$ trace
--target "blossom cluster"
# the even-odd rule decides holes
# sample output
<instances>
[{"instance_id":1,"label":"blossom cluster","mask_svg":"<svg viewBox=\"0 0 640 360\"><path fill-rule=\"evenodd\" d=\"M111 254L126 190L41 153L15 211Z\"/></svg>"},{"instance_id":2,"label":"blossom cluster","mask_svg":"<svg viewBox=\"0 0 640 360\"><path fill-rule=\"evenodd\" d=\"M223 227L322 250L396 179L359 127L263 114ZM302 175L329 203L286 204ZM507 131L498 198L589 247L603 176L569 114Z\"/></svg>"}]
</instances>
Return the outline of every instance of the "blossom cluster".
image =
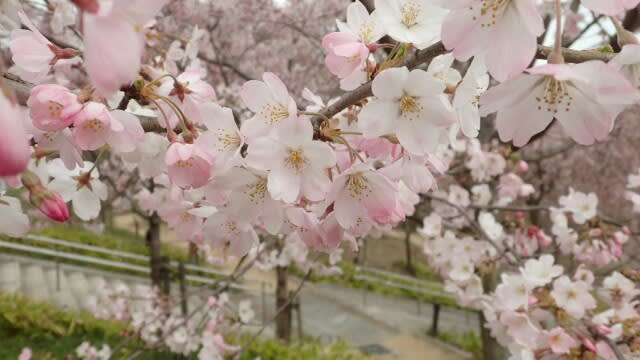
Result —
<instances>
[{"instance_id":1,"label":"blossom cluster","mask_svg":"<svg viewBox=\"0 0 640 360\"><path fill-rule=\"evenodd\" d=\"M623 288L623 299L635 298L634 274L613 273L600 282L588 269L556 265L556 254L599 268L620 260L631 230L608 222L597 213L597 196L572 190L546 209L551 227L532 222L526 211L508 209L536 192L525 178L528 166L505 147L489 149L478 141L483 117L494 113L498 138L521 148L556 121L573 141L586 146L607 139L621 111L640 101L637 78L640 49L634 36L618 26L622 52L608 57L601 53L566 64L562 49L562 3L558 1L556 46L549 50L548 63L540 65L537 39L546 29L536 0L484 1L375 0L375 12L357 0L348 6L345 21L321 40L327 70L338 78L345 96L326 100L305 87L299 97L275 73L268 72L237 87L235 104L216 92L200 59L205 30L195 27L188 41L174 40L166 52L150 51L163 35L153 21L168 1L90 1L56 6L55 30L72 25L75 12L82 22L82 46L61 46L44 35L23 11L16 12L26 29L13 29L10 42L14 74L34 84L23 109L9 92L0 96L0 176L4 177L0 203L0 233L20 237L31 229L21 203L13 194L21 193L48 218L64 222L73 214L82 221L96 221L103 205L117 204L159 217L214 264L250 255L262 269L295 263L302 268L336 274L343 244L357 251L359 238L388 231L415 214L428 198L433 212L422 221L426 254L462 304L482 308L495 337L519 359L537 355L594 352L603 357L613 350L604 337L634 351L635 332L617 331L638 314L618 300L601 299L612 313L596 311L595 292ZM210 359L227 350L216 327L226 301L216 298L210 305L210 326L203 332L181 316L169 314L165 301L149 289L118 288L96 300L96 314L131 322L142 340L185 354L206 350ZM584 1L582 6L611 17L638 5L638 1ZM483 289L482 275L501 271L501 281L495 289ZM308 254L314 251L330 254L329 267L308 263ZM129 295L146 299L140 304L122 299ZM87 344L82 351L95 357L98 351ZM638 176L631 176L628 188L638 187ZM631 191L627 196L637 205L639 196ZM269 247L270 238L280 245L276 251Z\"/></svg>"}]
</instances>

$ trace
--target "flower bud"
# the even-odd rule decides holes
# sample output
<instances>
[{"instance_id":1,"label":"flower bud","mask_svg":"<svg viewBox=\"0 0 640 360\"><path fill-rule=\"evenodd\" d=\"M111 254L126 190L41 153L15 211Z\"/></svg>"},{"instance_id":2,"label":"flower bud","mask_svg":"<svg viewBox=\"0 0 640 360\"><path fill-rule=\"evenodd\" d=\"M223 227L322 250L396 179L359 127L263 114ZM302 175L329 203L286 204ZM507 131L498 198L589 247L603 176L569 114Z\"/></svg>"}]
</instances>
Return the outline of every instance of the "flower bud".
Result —
<instances>
[{"instance_id":1,"label":"flower bud","mask_svg":"<svg viewBox=\"0 0 640 360\"><path fill-rule=\"evenodd\" d=\"M552 244L553 241L551 237L550 237L541 230L536 235L538 242L540 248L545 248Z\"/></svg>"},{"instance_id":2,"label":"flower bud","mask_svg":"<svg viewBox=\"0 0 640 360\"><path fill-rule=\"evenodd\" d=\"M518 172L521 174L523 174L527 172L529 168L529 167L528 163L522 160L518 161L518 162L516 167Z\"/></svg>"},{"instance_id":3,"label":"flower bud","mask_svg":"<svg viewBox=\"0 0 640 360\"><path fill-rule=\"evenodd\" d=\"M90 13L96 13L99 11L100 5L98 0L71 0L71 2L75 4L78 8L80 10Z\"/></svg>"},{"instance_id":4,"label":"flower bud","mask_svg":"<svg viewBox=\"0 0 640 360\"><path fill-rule=\"evenodd\" d=\"M44 186L42 184L39 177L31 171L27 170L21 176L22 185L28 190L30 194L29 198L32 205L36 207L44 214L51 219L58 222L65 222L70 219L68 208L66 203L58 193L48 189Z\"/></svg>"},{"instance_id":5,"label":"flower bud","mask_svg":"<svg viewBox=\"0 0 640 360\"><path fill-rule=\"evenodd\" d=\"M65 202L60 195L56 192L51 191L47 190L40 203L39 207L40 211L53 220L59 222L64 222L68 221L70 217L68 208ZM32 198L32 204L34 201Z\"/></svg>"}]
</instances>

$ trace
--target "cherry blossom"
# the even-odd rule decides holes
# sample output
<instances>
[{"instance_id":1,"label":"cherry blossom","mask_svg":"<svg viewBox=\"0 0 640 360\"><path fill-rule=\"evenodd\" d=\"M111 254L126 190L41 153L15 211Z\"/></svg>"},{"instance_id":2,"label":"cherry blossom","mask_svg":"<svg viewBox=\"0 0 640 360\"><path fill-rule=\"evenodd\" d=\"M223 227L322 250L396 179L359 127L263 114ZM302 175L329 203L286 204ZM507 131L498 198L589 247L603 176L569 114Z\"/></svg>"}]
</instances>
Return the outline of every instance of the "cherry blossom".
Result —
<instances>
[{"instance_id":1,"label":"cherry blossom","mask_svg":"<svg viewBox=\"0 0 640 360\"><path fill-rule=\"evenodd\" d=\"M560 197L559 202L563 207L564 211L570 212L574 221L579 224L583 224L588 220L596 216L597 212L598 200L597 196L593 193L586 194L584 193L574 191L571 187L568 195Z\"/></svg>"},{"instance_id":2,"label":"cherry blossom","mask_svg":"<svg viewBox=\"0 0 640 360\"><path fill-rule=\"evenodd\" d=\"M211 176L214 164L214 160L204 147L198 143L194 144L185 144L176 142L171 145L166 154L165 161L167 165L169 177L174 184L183 188L198 188L204 186Z\"/></svg>"},{"instance_id":3,"label":"cherry blossom","mask_svg":"<svg viewBox=\"0 0 640 360\"><path fill-rule=\"evenodd\" d=\"M582 281L572 281L567 276L563 276L554 281L551 294L557 305L567 312L571 316L577 319L580 319L585 316L585 311L596 308L596 301L590 293L590 285Z\"/></svg>"},{"instance_id":4,"label":"cherry blossom","mask_svg":"<svg viewBox=\"0 0 640 360\"><path fill-rule=\"evenodd\" d=\"M572 348L576 347L578 345L577 341L565 332L563 328L557 327L547 333L548 344L552 351L556 354L569 354Z\"/></svg>"},{"instance_id":5,"label":"cherry blossom","mask_svg":"<svg viewBox=\"0 0 640 360\"><path fill-rule=\"evenodd\" d=\"M240 93L241 98L247 107L256 114L249 120L245 121L242 125L241 130L248 140L252 140L257 137L266 135L273 130L283 126L288 122L296 121L297 117L297 107L295 102L289 94L285 85L274 73L265 73L263 76L263 81L252 80L244 84Z\"/></svg>"},{"instance_id":6,"label":"cherry blossom","mask_svg":"<svg viewBox=\"0 0 640 360\"><path fill-rule=\"evenodd\" d=\"M453 105L457 113L458 122L465 136L470 137L477 137L480 129L480 122L479 103L480 97L487 89L489 85L489 78L484 62L481 57L474 57L474 58L465 76L456 90Z\"/></svg>"},{"instance_id":7,"label":"cherry blossom","mask_svg":"<svg viewBox=\"0 0 640 360\"><path fill-rule=\"evenodd\" d=\"M432 44L438 40L440 27L447 11L438 6L439 5L436 1L428 0L376 0L375 3L378 15L385 28L386 32L397 41L414 44L419 49L423 49Z\"/></svg>"},{"instance_id":8,"label":"cherry blossom","mask_svg":"<svg viewBox=\"0 0 640 360\"><path fill-rule=\"evenodd\" d=\"M28 30L20 29L13 30L11 34L11 39L10 48L13 55L12 58L13 62L20 68L22 77L29 81L39 82L44 79L49 72L52 64L55 58L54 45L41 34L40 32L24 13L20 11L19 15L21 22L27 26Z\"/></svg>"},{"instance_id":9,"label":"cherry blossom","mask_svg":"<svg viewBox=\"0 0 640 360\"><path fill-rule=\"evenodd\" d=\"M494 78L501 82L514 77L522 72L531 62L535 54L538 36L544 32L544 24L536 6L535 0L493 1L479 3L473 0L443 2L443 6L451 10L444 21L442 28L442 40L447 49L451 49L457 60L466 61L472 56L484 56L490 73Z\"/></svg>"},{"instance_id":10,"label":"cherry blossom","mask_svg":"<svg viewBox=\"0 0 640 360\"><path fill-rule=\"evenodd\" d=\"M84 55L85 65L90 79L98 91L106 96L113 95L121 86L132 83L137 76L141 65L141 59L144 49L143 28L164 6L169 0L148 1L146 0L116 1L115 2L99 1L98 11L85 11L83 15L84 34Z\"/></svg>"},{"instance_id":11,"label":"cherry blossom","mask_svg":"<svg viewBox=\"0 0 640 360\"><path fill-rule=\"evenodd\" d=\"M396 193L396 188L392 182L371 168L369 164L359 164L347 170L335 178L331 189L327 197L327 204L333 203L334 212L338 223L346 229L352 229L358 233L373 224L384 225L397 223L404 218Z\"/></svg>"},{"instance_id":12,"label":"cherry blossom","mask_svg":"<svg viewBox=\"0 0 640 360\"><path fill-rule=\"evenodd\" d=\"M224 250L225 254L232 255L239 258L247 254L252 247L258 243L258 236L250 223L232 217L222 212L218 212L209 217L205 222L204 227L205 240L211 244L215 248L220 248Z\"/></svg>"},{"instance_id":13,"label":"cherry blossom","mask_svg":"<svg viewBox=\"0 0 640 360\"><path fill-rule=\"evenodd\" d=\"M11 176L16 175L26 169L30 156L30 151L24 124L24 116L21 109L14 103L4 95L0 93L0 176Z\"/></svg>"},{"instance_id":14,"label":"cherry blossom","mask_svg":"<svg viewBox=\"0 0 640 360\"><path fill-rule=\"evenodd\" d=\"M72 124L74 120L73 116L81 110L82 106L78 101L76 95L71 92L65 87L53 84L45 84L33 87L26 105L29 107L29 114L36 128L45 131L56 131L67 127Z\"/></svg>"},{"instance_id":15,"label":"cherry blossom","mask_svg":"<svg viewBox=\"0 0 640 360\"><path fill-rule=\"evenodd\" d=\"M310 122L303 122L301 130L282 140L278 140L266 137L252 142L248 149L246 161L249 166L259 170L269 170L268 181L268 190L274 199L291 203L301 196L313 201L320 201L325 197L329 190L331 183L327 170L336 164L335 154L327 144L319 141L312 141L313 131Z\"/></svg>"},{"instance_id":16,"label":"cherry blossom","mask_svg":"<svg viewBox=\"0 0 640 360\"><path fill-rule=\"evenodd\" d=\"M233 113L230 108L224 108L212 102L202 104L199 108L202 118L208 130L200 135L199 142L205 148L213 149L212 155L216 162L217 168L222 169L227 168L234 165L234 161L240 157L240 152L245 142L244 138L239 129L234 119Z\"/></svg>"},{"instance_id":17,"label":"cherry blossom","mask_svg":"<svg viewBox=\"0 0 640 360\"><path fill-rule=\"evenodd\" d=\"M364 5L359 1L354 1L347 9L347 23L338 22L339 32L330 33L325 36L322 43L324 48L327 52L327 57L325 61L328 69L335 75L341 78L346 78L355 72L362 69L365 65L370 52L368 45L375 43L384 35L377 17L374 13L370 15Z\"/></svg>"},{"instance_id":18,"label":"cherry blossom","mask_svg":"<svg viewBox=\"0 0 640 360\"><path fill-rule=\"evenodd\" d=\"M108 195L106 185L99 180L99 174L97 169L93 167L93 163L85 161L82 167L77 167L72 170L68 170L61 161L56 161L57 159L52 161L49 170L53 179L47 186L61 195L65 202L71 201L75 215L82 220L87 221L98 217L101 209L101 201L105 201Z\"/></svg>"},{"instance_id":19,"label":"cherry blossom","mask_svg":"<svg viewBox=\"0 0 640 360\"><path fill-rule=\"evenodd\" d=\"M543 255L537 259L531 259L526 261L522 272L525 279L534 287L547 285L555 278L563 274L564 270L562 266L553 264L555 260L553 256L546 254L548 255Z\"/></svg>"},{"instance_id":20,"label":"cherry blossom","mask_svg":"<svg viewBox=\"0 0 640 360\"><path fill-rule=\"evenodd\" d=\"M372 85L373 93L377 98L365 106L360 114L358 124L365 137L372 138L395 133L403 147L415 155L422 155L433 153L446 135L445 125L449 125L455 121L455 115L447 98L443 93L445 85L422 70L409 71L406 67L385 70L375 78Z\"/></svg>"},{"instance_id":21,"label":"cherry blossom","mask_svg":"<svg viewBox=\"0 0 640 360\"><path fill-rule=\"evenodd\" d=\"M0 233L14 237L20 237L26 235L30 228L30 223L29 219L22 211L22 207L20 201L17 199L12 197L6 196L4 192L0 192Z\"/></svg>"},{"instance_id":22,"label":"cherry blossom","mask_svg":"<svg viewBox=\"0 0 640 360\"><path fill-rule=\"evenodd\" d=\"M613 0L609 1L595 0L583 0L582 3L583 5L596 12L600 13L604 15L614 16L619 14L626 10L635 8L640 2L639 0Z\"/></svg>"},{"instance_id":23,"label":"cherry blossom","mask_svg":"<svg viewBox=\"0 0 640 360\"><path fill-rule=\"evenodd\" d=\"M513 141L515 146L524 146L532 136L544 130L554 118L560 123L566 134L580 144L589 145L605 139L612 128L616 117L626 105L632 104L639 100L638 92L617 72L605 63L597 61L591 61L574 65L555 64L545 65L528 70L528 74L520 75L487 91L481 98L481 114L497 113L497 127L502 141Z\"/></svg>"}]
</instances>

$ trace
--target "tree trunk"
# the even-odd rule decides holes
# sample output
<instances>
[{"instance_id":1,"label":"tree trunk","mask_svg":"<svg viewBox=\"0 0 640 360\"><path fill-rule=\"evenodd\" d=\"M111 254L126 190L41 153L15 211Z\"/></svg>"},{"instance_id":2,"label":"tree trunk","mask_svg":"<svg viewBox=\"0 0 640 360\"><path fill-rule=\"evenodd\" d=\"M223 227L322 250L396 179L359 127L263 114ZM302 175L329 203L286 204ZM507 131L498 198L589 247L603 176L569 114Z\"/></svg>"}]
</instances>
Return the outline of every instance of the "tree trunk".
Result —
<instances>
[{"instance_id":1,"label":"tree trunk","mask_svg":"<svg viewBox=\"0 0 640 360\"><path fill-rule=\"evenodd\" d=\"M292 308L290 304L287 304L289 300L289 296L287 284L288 266L282 267L278 266L276 269L277 275L276 302L276 311L280 311L276 315L276 334L279 339L289 342L291 338L292 320Z\"/></svg>"},{"instance_id":2,"label":"tree trunk","mask_svg":"<svg viewBox=\"0 0 640 360\"><path fill-rule=\"evenodd\" d=\"M162 288L163 281L162 277L163 273L162 269L163 265L163 261L161 252L160 226L161 222L159 217L155 212L148 218L149 228L146 234L146 243L149 248L150 255L151 277L152 285L159 288Z\"/></svg>"},{"instance_id":3,"label":"tree trunk","mask_svg":"<svg viewBox=\"0 0 640 360\"><path fill-rule=\"evenodd\" d=\"M496 339L491 336L490 330L485 327L486 321L483 313L481 311L480 316L481 335L483 350L483 359L499 360L503 360L508 358L506 349L498 343ZM484 275L482 279L483 283L483 287L486 293L489 293L494 291L497 285L498 279L498 275L496 269L489 274Z\"/></svg>"},{"instance_id":4,"label":"tree trunk","mask_svg":"<svg viewBox=\"0 0 640 360\"><path fill-rule=\"evenodd\" d=\"M412 255L412 249L411 245L410 238L412 231L412 227L405 221L405 236L404 240L405 244L406 264L406 268L409 274L416 276L416 272L413 264Z\"/></svg>"}]
</instances>

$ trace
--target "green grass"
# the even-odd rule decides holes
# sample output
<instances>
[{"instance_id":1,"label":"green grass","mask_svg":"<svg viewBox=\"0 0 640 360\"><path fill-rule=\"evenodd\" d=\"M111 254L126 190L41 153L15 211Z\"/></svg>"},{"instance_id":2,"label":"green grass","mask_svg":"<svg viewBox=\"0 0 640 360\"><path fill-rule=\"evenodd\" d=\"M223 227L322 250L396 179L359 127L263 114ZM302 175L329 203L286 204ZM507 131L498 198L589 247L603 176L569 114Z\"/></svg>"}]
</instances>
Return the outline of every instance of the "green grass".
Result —
<instances>
[{"instance_id":1,"label":"green grass","mask_svg":"<svg viewBox=\"0 0 640 360\"><path fill-rule=\"evenodd\" d=\"M340 266L344 274L336 276L317 276L312 274L310 281L315 282L327 282L354 288L359 289L363 289L389 296L394 296L419 300L426 303L439 303L446 306L457 308L462 308L449 296L428 295L417 291L406 289L401 289L356 278L356 267L350 262L343 261ZM421 287L424 285L415 283L401 281L397 279L393 279L394 283L404 283L412 286ZM367 274L373 276L382 280L392 280L392 279L380 274ZM294 268L293 273L299 275L304 275L300 271ZM438 289L428 289L431 290L440 290Z\"/></svg>"},{"instance_id":2,"label":"green grass","mask_svg":"<svg viewBox=\"0 0 640 360\"><path fill-rule=\"evenodd\" d=\"M96 319L89 314L63 311L50 305L31 302L19 297L0 294L0 339L2 340L0 348L0 359L16 359L24 347L28 347L35 353L34 360L55 359L64 359L69 354L74 354L77 347L84 341L89 341L98 348L107 343L112 349L122 343L124 338L119 333L127 328L125 324ZM264 360L301 360L306 359L329 360L365 360L369 358L341 343L324 345L316 341L307 341L290 345L286 345L278 341L259 338L250 345L239 359L252 360L259 356ZM197 355L185 357L158 351L147 351L135 359L197 359ZM143 345L134 338L123 346L114 354L113 359L125 359ZM241 345L247 342L248 337L241 337L237 343Z\"/></svg>"},{"instance_id":3,"label":"green grass","mask_svg":"<svg viewBox=\"0 0 640 360\"><path fill-rule=\"evenodd\" d=\"M438 334L438 339L442 341L460 348L467 352L472 354L475 359L481 360L483 359L482 350L482 341L479 335L473 332L469 332L461 336L460 335L446 332L442 332Z\"/></svg>"},{"instance_id":4,"label":"green grass","mask_svg":"<svg viewBox=\"0 0 640 360\"><path fill-rule=\"evenodd\" d=\"M37 234L53 238L116 250L143 255L149 255L149 251L144 238L126 230L114 228L108 230L103 234L96 234L77 226L69 227L58 225L54 225L38 232ZM165 244L162 244L162 253L177 261L188 261L188 254L186 250Z\"/></svg>"}]
</instances>

